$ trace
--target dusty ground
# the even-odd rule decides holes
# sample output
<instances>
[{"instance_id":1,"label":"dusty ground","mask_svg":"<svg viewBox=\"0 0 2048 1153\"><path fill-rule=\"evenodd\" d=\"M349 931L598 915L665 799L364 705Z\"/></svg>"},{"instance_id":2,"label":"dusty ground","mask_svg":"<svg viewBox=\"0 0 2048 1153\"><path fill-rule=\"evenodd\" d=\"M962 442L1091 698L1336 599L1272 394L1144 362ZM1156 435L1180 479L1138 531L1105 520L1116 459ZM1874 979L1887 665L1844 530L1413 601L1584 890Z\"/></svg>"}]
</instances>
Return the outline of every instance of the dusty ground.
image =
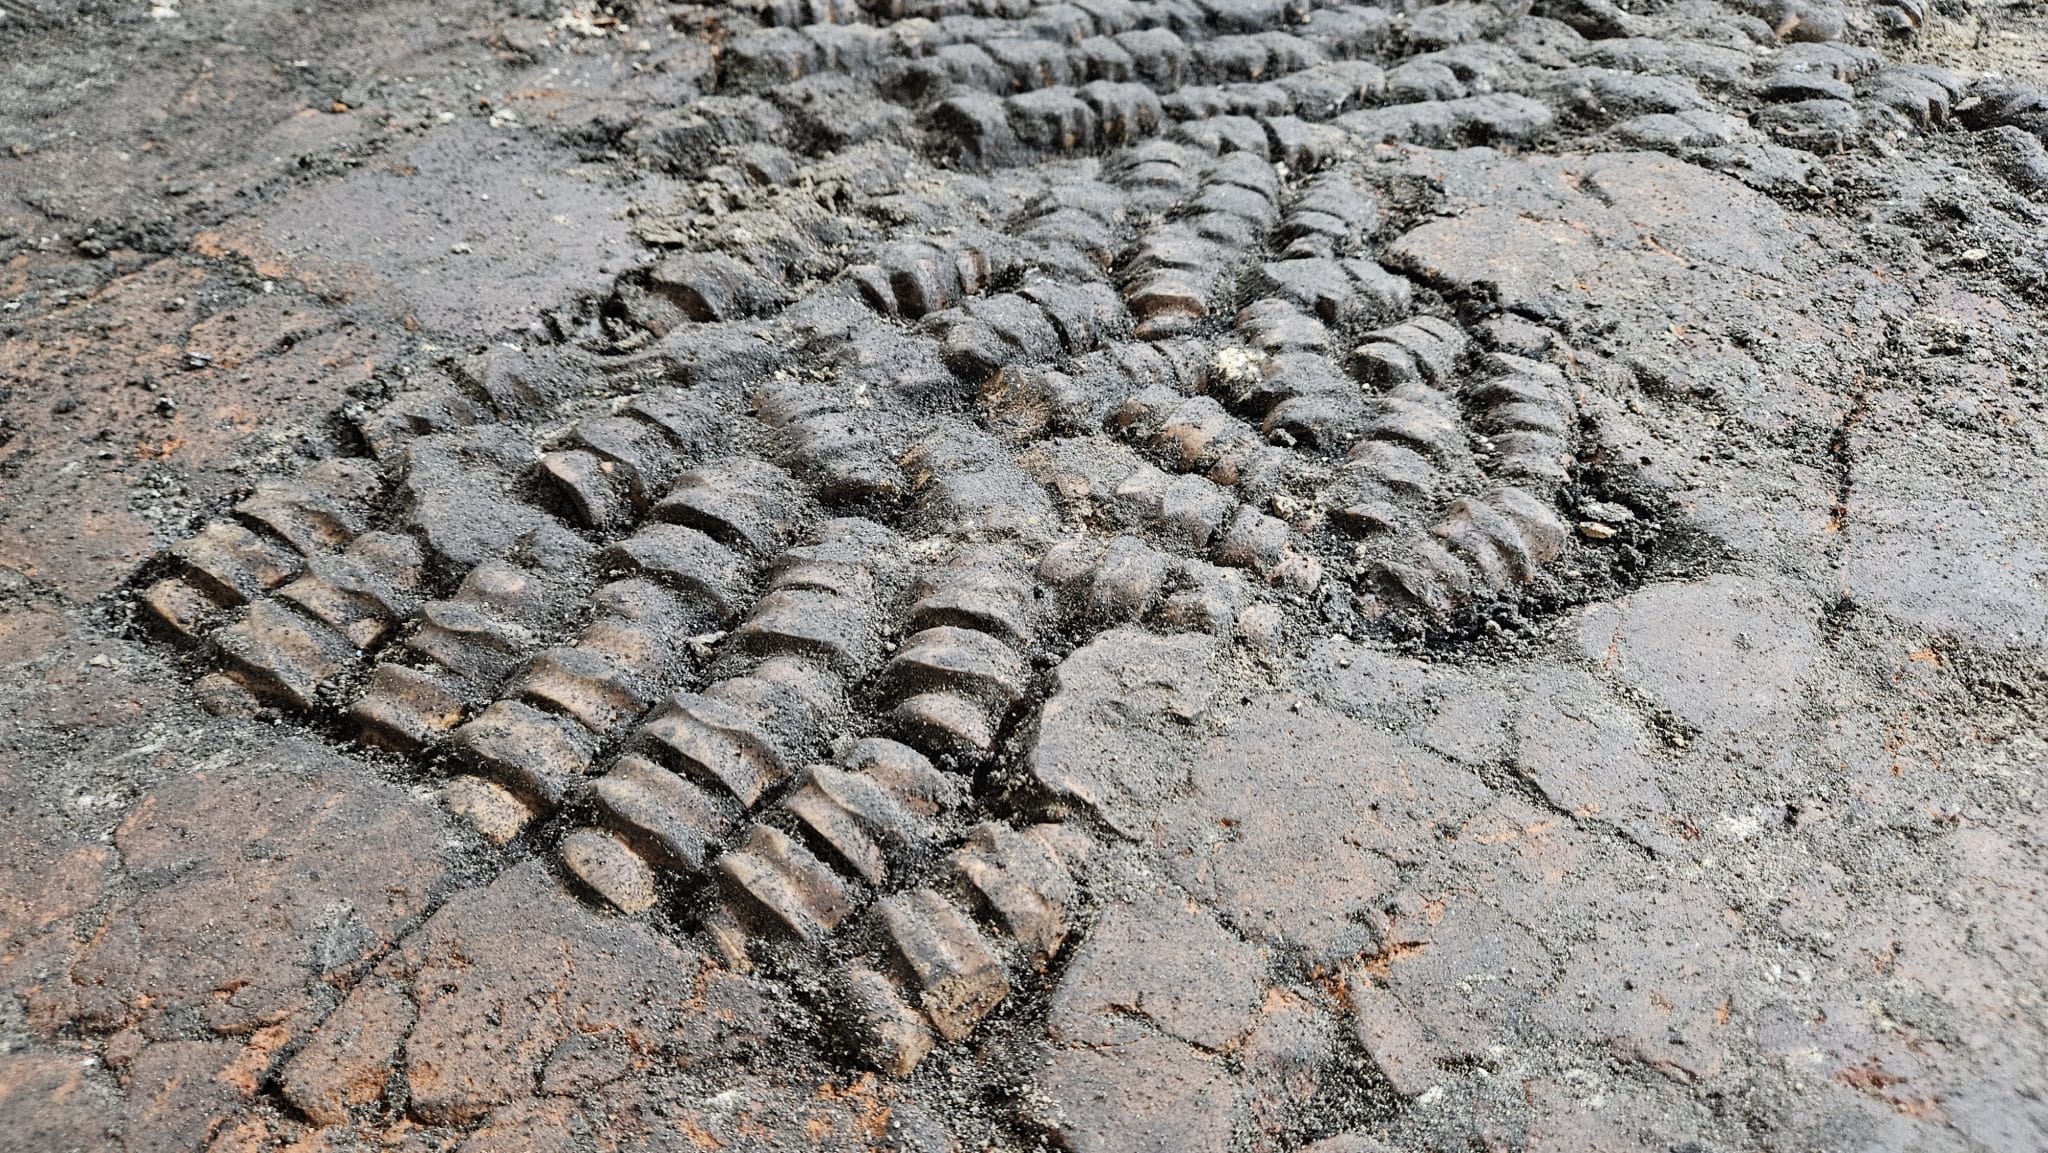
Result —
<instances>
[{"instance_id":1,"label":"dusty ground","mask_svg":"<svg viewBox=\"0 0 2048 1153\"><path fill-rule=\"evenodd\" d=\"M1318 0L777 0L728 6L0 0L0 1150L700 1149L1129 1150L2048 1150L2048 832L2041 791L2048 678L2048 95L2048 12L2033 4L1731 0L1350 6Z\"/></svg>"}]
</instances>

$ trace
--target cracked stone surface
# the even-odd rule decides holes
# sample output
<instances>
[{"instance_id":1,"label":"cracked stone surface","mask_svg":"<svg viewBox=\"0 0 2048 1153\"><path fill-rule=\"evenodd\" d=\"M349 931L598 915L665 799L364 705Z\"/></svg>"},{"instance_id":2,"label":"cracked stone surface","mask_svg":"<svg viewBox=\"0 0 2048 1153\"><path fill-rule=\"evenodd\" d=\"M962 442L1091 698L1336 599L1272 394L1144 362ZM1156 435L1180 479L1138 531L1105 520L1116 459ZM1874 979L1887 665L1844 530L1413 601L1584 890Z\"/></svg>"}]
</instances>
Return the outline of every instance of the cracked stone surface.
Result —
<instances>
[{"instance_id":1,"label":"cracked stone surface","mask_svg":"<svg viewBox=\"0 0 2048 1153\"><path fill-rule=\"evenodd\" d=\"M2047 19L2025 5L1907 0L1077 0L384 3L290 12L266 0L0 1L0 1153L766 1149L1279 1153L1638 1150L1995 1151L2048 1148L2043 701L2048 701Z\"/></svg>"}]
</instances>

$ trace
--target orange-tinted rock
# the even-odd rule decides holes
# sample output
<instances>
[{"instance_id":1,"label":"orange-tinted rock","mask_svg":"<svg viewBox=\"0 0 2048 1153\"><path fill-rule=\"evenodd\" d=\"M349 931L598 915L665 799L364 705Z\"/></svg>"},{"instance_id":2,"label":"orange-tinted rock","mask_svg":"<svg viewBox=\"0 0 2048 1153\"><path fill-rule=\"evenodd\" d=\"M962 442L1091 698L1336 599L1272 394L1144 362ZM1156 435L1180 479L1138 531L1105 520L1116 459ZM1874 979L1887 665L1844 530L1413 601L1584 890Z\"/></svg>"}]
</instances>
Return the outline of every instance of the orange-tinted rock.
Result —
<instances>
[{"instance_id":1,"label":"orange-tinted rock","mask_svg":"<svg viewBox=\"0 0 2048 1153\"><path fill-rule=\"evenodd\" d=\"M37 985L54 977L59 984L77 946L71 931L72 920L99 901L105 874L113 855L105 846L91 845L65 849L27 831L0 830L0 979L11 988L31 993ZM33 1023L41 1032L55 1023L38 1020Z\"/></svg>"},{"instance_id":2,"label":"orange-tinted rock","mask_svg":"<svg viewBox=\"0 0 2048 1153\"><path fill-rule=\"evenodd\" d=\"M109 1148L118 1129L118 1105L112 1084L74 1052L31 1052L0 1055L0 1149L28 1151Z\"/></svg>"},{"instance_id":3,"label":"orange-tinted rock","mask_svg":"<svg viewBox=\"0 0 2048 1153\"><path fill-rule=\"evenodd\" d=\"M599 913L557 885L537 862L512 868L487 888L467 891L451 899L378 970L382 975L409 982L420 1015L405 1046L404 1067L413 1116L428 1123L468 1123L533 1094L543 1071L564 1043L610 1045L628 1067L646 1067L662 1047L674 1042L699 1003L700 958L636 923ZM729 1019L743 1029L744 1013Z\"/></svg>"},{"instance_id":4,"label":"orange-tinted rock","mask_svg":"<svg viewBox=\"0 0 2048 1153\"><path fill-rule=\"evenodd\" d=\"M122 1144L127 1153L180 1153L205 1147L247 1101L249 1094L234 1081L233 1068L244 1047L232 1041L166 1041L149 1044L122 1073L127 1095Z\"/></svg>"},{"instance_id":5,"label":"orange-tinted rock","mask_svg":"<svg viewBox=\"0 0 2048 1153\"><path fill-rule=\"evenodd\" d=\"M1121 1045L1059 1050L1036 1082L1059 1146L1075 1153L1223 1153L1232 1148L1234 1084L1221 1063L1178 1041L1160 1036L1138 1036Z\"/></svg>"},{"instance_id":6,"label":"orange-tinted rock","mask_svg":"<svg viewBox=\"0 0 2048 1153\"><path fill-rule=\"evenodd\" d=\"M1153 834L1181 885L1253 939L1305 947L1316 957L1334 959L1357 952L1369 942L1366 929L1394 885L1397 863L1423 860L1445 824L1479 806L1486 792L1475 779L1422 748L1388 736L1382 729L1321 708L1272 698L1242 709L1224 735L1211 741L1193 761L1188 796L1160 805Z\"/></svg>"},{"instance_id":7,"label":"orange-tinted rock","mask_svg":"<svg viewBox=\"0 0 2048 1153\"><path fill-rule=\"evenodd\" d=\"M1162 1031L1209 1050L1223 1050L1250 1029L1259 998L1260 952L1216 923L1214 917L1169 888L1144 895L1136 903L1111 905L1104 913L1068 967L1054 996L1050 1025L1055 1037L1072 1044L1087 1044L1118 1034L1132 1015L1144 1017Z\"/></svg>"},{"instance_id":8,"label":"orange-tinted rock","mask_svg":"<svg viewBox=\"0 0 2048 1153\"><path fill-rule=\"evenodd\" d=\"M98 1027L115 1026L163 1013L189 1009L211 1028L236 1033L318 1012L331 995L319 981L346 973L389 947L405 927L425 911L448 871L442 852L444 820L429 803L332 754L302 744L284 743L239 765L173 778L143 796L120 826L114 840L121 864L140 890L114 904L66 984L50 983L37 995L42 1009Z\"/></svg>"},{"instance_id":9,"label":"orange-tinted rock","mask_svg":"<svg viewBox=\"0 0 2048 1153\"><path fill-rule=\"evenodd\" d=\"M282 1071L280 1087L286 1098L312 1121L326 1126L345 1120L351 1108L376 1102L383 1094L394 1061L416 1017L412 1002L403 991L373 977L357 986L319 1026L308 1044L289 1060Z\"/></svg>"}]
</instances>

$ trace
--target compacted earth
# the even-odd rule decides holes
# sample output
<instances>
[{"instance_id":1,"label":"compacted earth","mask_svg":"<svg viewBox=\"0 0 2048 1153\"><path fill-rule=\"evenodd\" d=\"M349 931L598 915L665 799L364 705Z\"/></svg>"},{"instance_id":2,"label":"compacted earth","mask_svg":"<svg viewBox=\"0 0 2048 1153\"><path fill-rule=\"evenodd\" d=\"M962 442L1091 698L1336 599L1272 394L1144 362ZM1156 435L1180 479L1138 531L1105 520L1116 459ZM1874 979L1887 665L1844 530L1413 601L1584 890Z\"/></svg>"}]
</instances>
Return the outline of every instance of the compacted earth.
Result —
<instances>
[{"instance_id":1,"label":"compacted earth","mask_svg":"<svg viewBox=\"0 0 2048 1153\"><path fill-rule=\"evenodd\" d=\"M2048 10L2029 0L750 0L565 7L553 0L0 0L0 1151L348 1150L1797 1151L2048 1149L2048 396Z\"/></svg>"}]
</instances>

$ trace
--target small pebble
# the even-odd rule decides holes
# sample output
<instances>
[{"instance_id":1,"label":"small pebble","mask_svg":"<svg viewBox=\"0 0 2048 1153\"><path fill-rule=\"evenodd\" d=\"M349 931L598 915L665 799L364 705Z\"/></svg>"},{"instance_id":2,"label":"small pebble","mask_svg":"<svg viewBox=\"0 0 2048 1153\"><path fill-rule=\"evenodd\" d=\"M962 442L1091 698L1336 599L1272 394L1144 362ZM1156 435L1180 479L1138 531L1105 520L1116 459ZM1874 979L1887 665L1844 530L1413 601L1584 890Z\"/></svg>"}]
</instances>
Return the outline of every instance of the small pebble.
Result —
<instances>
[{"instance_id":1,"label":"small pebble","mask_svg":"<svg viewBox=\"0 0 2048 1153\"><path fill-rule=\"evenodd\" d=\"M1582 521L1577 526L1578 532L1589 539L1602 541L1610 539L1617 535L1617 530L1611 526L1597 521Z\"/></svg>"}]
</instances>

